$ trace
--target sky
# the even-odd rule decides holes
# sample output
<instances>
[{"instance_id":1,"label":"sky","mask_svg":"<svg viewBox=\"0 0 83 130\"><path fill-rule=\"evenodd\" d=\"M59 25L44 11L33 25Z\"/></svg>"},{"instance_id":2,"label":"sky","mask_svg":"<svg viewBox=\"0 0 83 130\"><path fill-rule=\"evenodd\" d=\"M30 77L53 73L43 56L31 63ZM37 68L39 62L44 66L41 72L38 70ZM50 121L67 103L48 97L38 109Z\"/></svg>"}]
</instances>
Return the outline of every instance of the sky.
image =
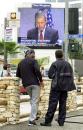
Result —
<instances>
[{"instance_id":1,"label":"sky","mask_svg":"<svg viewBox=\"0 0 83 130\"><path fill-rule=\"evenodd\" d=\"M23 4L28 6L28 3L31 3L31 0L2 0L0 6L0 38L1 40L4 35L4 18L6 18L7 17L9 13L14 12L15 12L20 5L22 6ZM46 0L42 0L42 2L38 0L32 0L34 4L35 3L44 3L45 1Z\"/></svg>"},{"instance_id":2,"label":"sky","mask_svg":"<svg viewBox=\"0 0 83 130\"><path fill-rule=\"evenodd\" d=\"M0 25L3 24L4 18L7 17L7 14L13 11L15 11L15 10L20 4L25 3L29 3L27 2L31 3L31 0L2 0L0 6ZM33 3L39 3L39 0L33 0ZM42 4L44 1L46 0L42 0ZM41 3L41 2L40 1L40 3Z\"/></svg>"}]
</instances>

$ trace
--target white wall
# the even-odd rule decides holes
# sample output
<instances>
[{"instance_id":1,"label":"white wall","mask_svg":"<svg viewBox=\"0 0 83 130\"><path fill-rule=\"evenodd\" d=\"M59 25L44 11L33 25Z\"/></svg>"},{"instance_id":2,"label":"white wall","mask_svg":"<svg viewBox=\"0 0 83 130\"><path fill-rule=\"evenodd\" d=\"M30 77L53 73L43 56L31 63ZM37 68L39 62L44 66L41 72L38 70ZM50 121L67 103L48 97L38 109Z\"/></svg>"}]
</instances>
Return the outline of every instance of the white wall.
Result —
<instances>
[{"instance_id":1,"label":"white wall","mask_svg":"<svg viewBox=\"0 0 83 130\"><path fill-rule=\"evenodd\" d=\"M42 0L42 2L38 0L32 0L34 1L28 0L2 0L0 4L0 41L4 36L4 29L3 31L4 27L4 17L5 19L10 12L14 12L18 10L19 5L27 5L28 7L28 3L44 3L45 1L46 0Z\"/></svg>"},{"instance_id":2,"label":"white wall","mask_svg":"<svg viewBox=\"0 0 83 130\"><path fill-rule=\"evenodd\" d=\"M4 18L8 16L7 15L8 13L16 10L19 4L20 5L21 4L22 6L22 3L28 3L28 2L31 3L29 2L33 3L41 3L41 1L39 2L39 0L32 0L34 1L28 0L2 0L0 6L0 25L3 24ZM46 1L44 0L42 0L42 3ZM29 4L27 4L27 5L28 5Z\"/></svg>"},{"instance_id":3,"label":"white wall","mask_svg":"<svg viewBox=\"0 0 83 130\"><path fill-rule=\"evenodd\" d=\"M36 58L39 59L39 58L48 57L49 55L49 64L45 67L49 68L49 66L50 66L52 62L56 60L55 55L55 51L57 50L53 49L35 49Z\"/></svg>"}]
</instances>

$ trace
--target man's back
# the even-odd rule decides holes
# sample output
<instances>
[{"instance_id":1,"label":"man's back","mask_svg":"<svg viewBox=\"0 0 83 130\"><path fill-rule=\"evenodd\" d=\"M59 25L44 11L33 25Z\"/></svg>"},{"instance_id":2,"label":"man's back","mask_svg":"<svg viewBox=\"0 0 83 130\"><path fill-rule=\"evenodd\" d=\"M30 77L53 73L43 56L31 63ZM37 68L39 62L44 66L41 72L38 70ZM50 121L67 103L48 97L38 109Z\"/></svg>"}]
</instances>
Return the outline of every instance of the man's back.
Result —
<instances>
[{"instance_id":1,"label":"man's back","mask_svg":"<svg viewBox=\"0 0 83 130\"><path fill-rule=\"evenodd\" d=\"M50 79L51 77L54 81L57 77L57 84L55 85L56 89L57 90L66 91L70 91L75 89L75 87L73 79L73 71L71 65L66 61L62 59L58 59L60 60L55 61L52 65L50 69L48 74L50 75L48 75ZM54 75L53 79L52 76L52 75Z\"/></svg>"},{"instance_id":2,"label":"man's back","mask_svg":"<svg viewBox=\"0 0 83 130\"><path fill-rule=\"evenodd\" d=\"M29 85L39 85L39 80L43 80L42 79L39 67L36 60L30 58L26 58L22 60L19 64L17 70L16 76L21 78L22 80L22 82L25 87Z\"/></svg>"}]
</instances>

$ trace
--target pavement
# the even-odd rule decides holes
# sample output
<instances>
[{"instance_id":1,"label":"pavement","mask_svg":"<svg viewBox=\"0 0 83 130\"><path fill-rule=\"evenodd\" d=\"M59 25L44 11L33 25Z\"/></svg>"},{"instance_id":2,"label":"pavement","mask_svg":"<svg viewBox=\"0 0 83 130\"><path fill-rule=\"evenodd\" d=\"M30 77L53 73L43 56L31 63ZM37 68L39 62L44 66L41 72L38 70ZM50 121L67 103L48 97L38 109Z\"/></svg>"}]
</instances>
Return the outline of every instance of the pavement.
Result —
<instances>
[{"instance_id":1,"label":"pavement","mask_svg":"<svg viewBox=\"0 0 83 130\"><path fill-rule=\"evenodd\" d=\"M44 120L44 118L38 120L37 122L37 126L28 126L28 121L17 123L19 124L13 124L2 126L1 125L0 130L43 130L41 129L46 130L83 130L83 109L79 110L72 112L67 113L67 116L64 126L59 126L58 123L54 120L57 119L57 115L56 114L52 123L52 126L50 127L40 126L40 122L43 122Z\"/></svg>"}]
</instances>

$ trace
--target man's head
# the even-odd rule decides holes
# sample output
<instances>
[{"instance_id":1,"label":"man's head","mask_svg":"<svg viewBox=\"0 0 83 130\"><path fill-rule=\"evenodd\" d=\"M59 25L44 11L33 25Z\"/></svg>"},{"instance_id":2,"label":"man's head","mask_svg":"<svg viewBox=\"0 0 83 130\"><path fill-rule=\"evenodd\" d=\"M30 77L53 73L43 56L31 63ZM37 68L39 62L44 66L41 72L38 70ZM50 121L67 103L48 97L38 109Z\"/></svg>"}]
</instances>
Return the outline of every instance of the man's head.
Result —
<instances>
[{"instance_id":1,"label":"man's head","mask_svg":"<svg viewBox=\"0 0 83 130\"><path fill-rule=\"evenodd\" d=\"M37 26L39 30L43 30L45 27L46 23L46 19L45 15L41 12L38 12L36 16L36 26Z\"/></svg>"},{"instance_id":2,"label":"man's head","mask_svg":"<svg viewBox=\"0 0 83 130\"><path fill-rule=\"evenodd\" d=\"M62 59L63 57L63 51L61 50L57 50L55 53L56 60L57 59Z\"/></svg>"},{"instance_id":3,"label":"man's head","mask_svg":"<svg viewBox=\"0 0 83 130\"><path fill-rule=\"evenodd\" d=\"M34 58L35 60L35 51L31 49L29 51L28 49L25 53L25 58L27 57L31 58Z\"/></svg>"},{"instance_id":4,"label":"man's head","mask_svg":"<svg viewBox=\"0 0 83 130\"><path fill-rule=\"evenodd\" d=\"M6 70L10 68L11 68L10 64L4 64L3 69Z\"/></svg>"}]
</instances>

